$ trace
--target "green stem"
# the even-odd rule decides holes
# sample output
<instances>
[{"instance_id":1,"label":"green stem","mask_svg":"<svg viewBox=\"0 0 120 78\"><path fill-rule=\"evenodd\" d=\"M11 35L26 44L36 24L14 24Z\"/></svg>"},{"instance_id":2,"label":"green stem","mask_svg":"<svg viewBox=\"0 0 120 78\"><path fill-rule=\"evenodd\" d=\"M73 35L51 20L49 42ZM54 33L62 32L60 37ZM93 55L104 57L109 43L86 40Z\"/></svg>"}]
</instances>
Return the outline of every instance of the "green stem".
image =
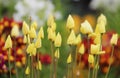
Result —
<instances>
[{"instance_id":1,"label":"green stem","mask_svg":"<svg viewBox=\"0 0 120 78\"><path fill-rule=\"evenodd\" d=\"M33 71L34 73L33 66L33 57L31 55L31 77L34 78L34 74Z\"/></svg>"},{"instance_id":2,"label":"green stem","mask_svg":"<svg viewBox=\"0 0 120 78\"><path fill-rule=\"evenodd\" d=\"M108 71L105 76L105 78L109 78L108 77L110 70L111 64L111 60L110 63L108 67ZM114 45L112 45L112 52L110 58L111 59L112 59L114 50Z\"/></svg>"},{"instance_id":3,"label":"green stem","mask_svg":"<svg viewBox=\"0 0 120 78\"><path fill-rule=\"evenodd\" d=\"M13 78L11 76L11 72L10 61L10 49L9 47L8 56L8 60L9 66L10 78Z\"/></svg>"}]
</instances>

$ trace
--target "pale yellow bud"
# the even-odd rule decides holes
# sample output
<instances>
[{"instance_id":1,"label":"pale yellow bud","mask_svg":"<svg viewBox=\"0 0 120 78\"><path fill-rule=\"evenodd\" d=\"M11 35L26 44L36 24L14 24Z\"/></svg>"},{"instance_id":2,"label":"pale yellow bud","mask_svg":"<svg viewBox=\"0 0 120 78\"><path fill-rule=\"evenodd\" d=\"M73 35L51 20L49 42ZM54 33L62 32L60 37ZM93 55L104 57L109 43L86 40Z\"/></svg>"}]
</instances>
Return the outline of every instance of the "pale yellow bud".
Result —
<instances>
[{"instance_id":1,"label":"pale yellow bud","mask_svg":"<svg viewBox=\"0 0 120 78\"><path fill-rule=\"evenodd\" d=\"M31 55L29 56L33 55L34 57L36 55L36 51L35 44L34 43L30 43L27 48L27 53Z\"/></svg>"},{"instance_id":2,"label":"pale yellow bud","mask_svg":"<svg viewBox=\"0 0 120 78\"><path fill-rule=\"evenodd\" d=\"M83 55L85 51L85 49L84 44L80 44L82 45L80 46L78 52Z\"/></svg>"},{"instance_id":3,"label":"pale yellow bud","mask_svg":"<svg viewBox=\"0 0 120 78\"><path fill-rule=\"evenodd\" d=\"M55 39L54 43L55 47L60 47L62 42L62 39L60 34L59 31Z\"/></svg>"},{"instance_id":4,"label":"pale yellow bud","mask_svg":"<svg viewBox=\"0 0 120 78\"><path fill-rule=\"evenodd\" d=\"M40 48L42 46L41 43L41 38L37 38L36 43L35 41L35 46L36 48Z\"/></svg>"},{"instance_id":5,"label":"pale yellow bud","mask_svg":"<svg viewBox=\"0 0 120 78\"><path fill-rule=\"evenodd\" d=\"M40 61L38 61L36 68L38 70L42 70L42 65Z\"/></svg>"},{"instance_id":6,"label":"pale yellow bud","mask_svg":"<svg viewBox=\"0 0 120 78\"><path fill-rule=\"evenodd\" d=\"M71 63L72 62L72 58L70 53L67 59L67 63Z\"/></svg>"},{"instance_id":7,"label":"pale yellow bud","mask_svg":"<svg viewBox=\"0 0 120 78\"><path fill-rule=\"evenodd\" d=\"M116 45L118 40L118 34L113 34L111 39L110 42L112 45Z\"/></svg>"},{"instance_id":8,"label":"pale yellow bud","mask_svg":"<svg viewBox=\"0 0 120 78\"><path fill-rule=\"evenodd\" d=\"M103 22L99 22L101 23L97 23L95 30L95 33L105 33L106 32L105 25Z\"/></svg>"},{"instance_id":9,"label":"pale yellow bud","mask_svg":"<svg viewBox=\"0 0 120 78\"><path fill-rule=\"evenodd\" d=\"M32 28L37 29L37 24L34 20L34 22L32 22L31 27L34 27Z\"/></svg>"},{"instance_id":10,"label":"pale yellow bud","mask_svg":"<svg viewBox=\"0 0 120 78\"><path fill-rule=\"evenodd\" d=\"M26 43L27 43L27 38L25 34L24 37L23 42Z\"/></svg>"},{"instance_id":11,"label":"pale yellow bud","mask_svg":"<svg viewBox=\"0 0 120 78\"><path fill-rule=\"evenodd\" d=\"M25 74L28 75L30 74L30 69L28 65L25 71Z\"/></svg>"},{"instance_id":12,"label":"pale yellow bud","mask_svg":"<svg viewBox=\"0 0 120 78\"><path fill-rule=\"evenodd\" d=\"M80 43L81 43L82 39L81 41L81 35L79 34L76 38L74 44L76 45Z\"/></svg>"},{"instance_id":13,"label":"pale yellow bud","mask_svg":"<svg viewBox=\"0 0 120 78\"><path fill-rule=\"evenodd\" d=\"M56 35L55 31L51 31L53 30L50 28L48 28L48 39L53 40L51 41L55 41Z\"/></svg>"},{"instance_id":14,"label":"pale yellow bud","mask_svg":"<svg viewBox=\"0 0 120 78\"><path fill-rule=\"evenodd\" d=\"M94 56L91 54L89 54L88 59L89 64L90 63L94 63Z\"/></svg>"},{"instance_id":15,"label":"pale yellow bud","mask_svg":"<svg viewBox=\"0 0 120 78\"><path fill-rule=\"evenodd\" d=\"M56 23L54 22L52 22L51 25L52 30L55 31L56 29Z\"/></svg>"},{"instance_id":16,"label":"pale yellow bud","mask_svg":"<svg viewBox=\"0 0 120 78\"><path fill-rule=\"evenodd\" d=\"M17 25L13 26L13 27L11 31L11 36L17 37L18 35L19 37L19 29Z\"/></svg>"},{"instance_id":17,"label":"pale yellow bud","mask_svg":"<svg viewBox=\"0 0 120 78\"><path fill-rule=\"evenodd\" d=\"M35 29L32 27L31 28L29 32L29 37L32 38L36 38L37 37Z\"/></svg>"},{"instance_id":18,"label":"pale yellow bud","mask_svg":"<svg viewBox=\"0 0 120 78\"><path fill-rule=\"evenodd\" d=\"M67 40L67 44L72 45L76 42L75 41L76 38L74 30L71 30L71 32Z\"/></svg>"},{"instance_id":19,"label":"pale yellow bud","mask_svg":"<svg viewBox=\"0 0 120 78\"><path fill-rule=\"evenodd\" d=\"M93 33L93 31L92 27L86 19L85 22L82 23L80 29L80 31L84 34L88 34Z\"/></svg>"},{"instance_id":20,"label":"pale yellow bud","mask_svg":"<svg viewBox=\"0 0 120 78\"><path fill-rule=\"evenodd\" d=\"M29 28L28 24L24 21L23 23L22 30L23 34L25 35L29 33Z\"/></svg>"},{"instance_id":21,"label":"pale yellow bud","mask_svg":"<svg viewBox=\"0 0 120 78\"><path fill-rule=\"evenodd\" d=\"M95 45L93 44L92 43L90 50L91 54L97 54L95 53L99 52L100 48L100 44Z\"/></svg>"},{"instance_id":22,"label":"pale yellow bud","mask_svg":"<svg viewBox=\"0 0 120 78\"><path fill-rule=\"evenodd\" d=\"M59 50L59 48L57 48L54 55L55 57L55 58L59 59L60 55Z\"/></svg>"},{"instance_id":23,"label":"pale yellow bud","mask_svg":"<svg viewBox=\"0 0 120 78\"><path fill-rule=\"evenodd\" d=\"M48 19L47 24L50 28L51 26L54 21L54 16L52 15L50 15Z\"/></svg>"},{"instance_id":24,"label":"pale yellow bud","mask_svg":"<svg viewBox=\"0 0 120 78\"><path fill-rule=\"evenodd\" d=\"M107 22L106 16L105 16L102 14L98 17L97 22L98 23L99 23L103 22L105 26Z\"/></svg>"},{"instance_id":25,"label":"pale yellow bud","mask_svg":"<svg viewBox=\"0 0 120 78\"><path fill-rule=\"evenodd\" d=\"M44 32L43 27L41 27L38 33L38 38L44 38Z\"/></svg>"},{"instance_id":26,"label":"pale yellow bud","mask_svg":"<svg viewBox=\"0 0 120 78\"><path fill-rule=\"evenodd\" d=\"M9 34L5 43L5 46L3 46L7 49L12 48L12 41L10 36Z\"/></svg>"},{"instance_id":27,"label":"pale yellow bud","mask_svg":"<svg viewBox=\"0 0 120 78\"><path fill-rule=\"evenodd\" d=\"M74 25L74 21L71 15L69 15L67 21L66 27L69 29L73 29L75 24Z\"/></svg>"},{"instance_id":28,"label":"pale yellow bud","mask_svg":"<svg viewBox=\"0 0 120 78\"><path fill-rule=\"evenodd\" d=\"M99 34L97 34L94 40L94 43L97 44L101 44L101 35Z\"/></svg>"}]
</instances>

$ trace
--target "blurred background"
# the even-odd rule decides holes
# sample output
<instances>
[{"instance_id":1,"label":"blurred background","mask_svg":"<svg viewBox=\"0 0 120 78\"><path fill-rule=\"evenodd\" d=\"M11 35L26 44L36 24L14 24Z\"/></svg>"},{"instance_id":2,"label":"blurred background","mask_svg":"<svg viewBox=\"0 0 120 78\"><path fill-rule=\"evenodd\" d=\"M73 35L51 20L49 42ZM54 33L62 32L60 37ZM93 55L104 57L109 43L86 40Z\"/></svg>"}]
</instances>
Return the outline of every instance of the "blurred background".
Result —
<instances>
[{"instance_id":1,"label":"blurred background","mask_svg":"<svg viewBox=\"0 0 120 78\"><path fill-rule=\"evenodd\" d=\"M105 55L101 56L100 64L101 68L99 71L98 76L99 74L98 78L104 78L104 76L108 69L109 59L109 58L111 51L111 47L109 43L111 37L113 33L117 33L120 34L120 0L0 0L0 78L8 78L7 61L8 61L7 54L6 50L3 49L5 41L7 36L10 32L13 26L16 24L18 25L20 30L21 30L23 20L28 21L31 16L32 21L36 21L38 24L38 28L42 26L43 26L45 30L47 29L47 25L46 23L47 19L50 14L54 15L57 26L57 32L60 31L63 37L63 43L61 49L60 47L61 53L60 61L58 63L57 78L65 78L66 70L66 61L69 51L70 47L66 44L66 40L68 33L66 30L66 21L69 14L73 15L72 16L75 21L75 30L74 28L76 35L79 31L79 28L81 23L85 21L83 20L88 20L94 29L95 29L97 17L101 14L105 15L107 19L107 23L106 30L109 32L106 32L103 38L103 43L107 44L103 45L103 49L107 52ZM26 58L24 53L23 52L24 47L25 49L25 45L23 43L23 34L21 33L19 37L16 38L17 47L15 51L14 49L11 57L11 61L13 64L15 60L17 65L20 71L19 74L21 74L25 73L21 69L25 64ZM39 49L40 55L40 61L41 59L43 65L43 69L41 72L41 78L49 78L49 67L51 62L50 49L50 44L49 40L45 40L47 39L46 37L43 41L43 47ZM112 66L112 70L111 70L109 78L120 78L120 74L119 76L120 70L120 40L119 38L114 54ZM80 73L80 78L86 78L86 76L85 72L87 72L86 67L87 67L86 58L86 54L85 56L84 54L81 68L86 70ZM12 72L13 76L16 73L14 69L14 64L11 66L13 67ZM14 54L16 51L17 57L16 61L14 58ZM45 35L47 36L47 31L45 31ZM19 78L23 78L22 75Z\"/></svg>"}]
</instances>

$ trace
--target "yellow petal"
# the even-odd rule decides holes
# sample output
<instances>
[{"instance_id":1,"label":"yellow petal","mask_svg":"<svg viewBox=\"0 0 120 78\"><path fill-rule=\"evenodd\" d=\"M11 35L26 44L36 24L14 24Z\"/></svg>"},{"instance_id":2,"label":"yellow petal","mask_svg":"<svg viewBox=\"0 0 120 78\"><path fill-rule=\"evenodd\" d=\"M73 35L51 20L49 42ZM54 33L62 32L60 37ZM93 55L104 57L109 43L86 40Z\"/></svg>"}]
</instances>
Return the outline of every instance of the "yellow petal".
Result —
<instances>
[{"instance_id":1,"label":"yellow petal","mask_svg":"<svg viewBox=\"0 0 120 78\"><path fill-rule=\"evenodd\" d=\"M55 41L56 35L55 31L52 31L52 28L48 28L48 39L54 41Z\"/></svg>"},{"instance_id":2,"label":"yellow petal","mask_svg":"<svg viewBox=\"0 0 120 78\"><path fill-rule=\"evenodd\" d=\"M81 43L82 39L81 41L81 35L79 34L76 38L74 44L76 45L80 43Z\"/></svg>"},{"instance_id":3,"label":"yellow petal","mask_svg":"<svg viewBox=\"0 0 120 78\"><path fill-rule=\"evenodd\" d=\"M27 38L25 34L24 37L23 42L26 43L27 43Z\"/></svg>"},{"instance_id":4,"label":"yellow petal","mask_svg":"<svg viewBox=\"0 0 120 78\"><path fill-rule=\"evenodd\" d=\"M118 34L113 34L111 39L110 42L112 45L116 45L118 40Z\"/></svg>"},{"instance_id":5,"label":"yellow petal","mask_svg":"<svg viewBox=\"0 0 120 78\"><path fill-rule=\"evenodd\" d=\"M28 75L30 74L30 69L28 65L25 71L25 74Z\"/></svg>"},{"instance_id":6,"label":"yellow petal","mask_svg":"<svg viewBox=\"0 0 120 78\"><path fill-rule=\"evenodd\" d=\"M102 14L98 17L97 22L97 23L101 23L102 21L106 26L107 22L106 16L105 16Z\"/></svg>"},{"instance_id":7,"label":"yellow petal","mask_svg":"<svg viewBox=\"0 0 120 78\"><path fill-rule=\"evenodd\" d=\"M24 21L23 23L22 30L23 34L25 35L29 33L29 28L28 24Z\"/></svg>"},{"instance_id":8,"label":"yellow petal","mask_svg":"<svg viewBox=\"0 0 120 78\"><path fill-rule=\"evenodd\" d=\"M36 69L41 70L42 70L42 65L40 61L38 61Z\"/></svg>"},{"instance_id":9,"label":"yellow petal","mask_svg":"<svg viewBox=\"0 0 120 78\"><path fill-rule=\"evenodd\" d=\"M54 43L55 47L60 47L62 42L62 39L60 34L59 31L55 39Z\"/></svg>"},{"instance_id":10,"label":"yellow petal","mask_svg":"<svg viewBox=\"0 0 120 78\"><path fill-rule=\"evenodd\" d=\"M97 23L95 30L95 33L105 33L106 32L105 25L103 22L99 22L101 23Z\"/></svg>"},{"instance_id":11,"label":"yellow petal","mask_svg":"<svg viewBox=\"0 0 120 78\"><path fill-rule=\"evenodd\" d=\"M72 61L72 59L71 54L70 54L67 59L67 63L71 63Z\"/></svg>"},{"instance_id":12,"label":"yellow petal","mask_svg":"<svg viewBox=\"0 0 120 78\"><path fill-rule=\"evenodd\" d=\"M50 15L48 19L47 24L50 28L51 26L54 21L54 16L52 15Z\"/></svg>"},{"instance_id":13,"label":"yellow petal","mask_svg":"<svg viewBox=\"0 0 120 78\"><path fill-rule=\"evenodd\" d=\"M84 54L85 50L84 44L80 44L82 45L80 46L78 51L80 54Z\"/></svg>"},{"instance_id":14,"label":"yellow petal","mask_svg":"<svg viewBox=\"0 0 120 78\"><path fill-rule=\"evenodd\" d=\"M80 30L83 34L88 34L93 33L93 31L92 27L86 19L81 25Z\"/></svg>"},{"instance_id":15,"label":"yellow petal","mask_svg":"<svg viewBox=\"0 0 120 78\"><path fill-rule=\"evenodd\" d=\"M27 53L30 54L31 57L32 55L35 56L36 55L36 51L35 44L34 43L30 43L27 48Z\"/></svg>"},{"instance_id":16,"label":"yellow petal","mask_svg":"<svg viewBox=\"0 0 120 78\"><path fill-rule=\"evenodd\" d=\"M71 30L71 32L67 40L67 44L72 45L74 44L76 38L74 30Z\"/></svg>"},{"instance_id":17,"label":"yellow petal","mask_svg":"<svg viewBox=\"0 0 120 78\"><path fill-rule=\"evenodd\" d=\"M67 21L66 27L69 29L73 29L75 24L74 25L74 21L71 15L69 15Z\"/></svg>"},{"instance_id":18,"label":"yellow petal","mask_svg":"<svg viewBox=\"0 0 120 78\"><path fill-rule=\"evenodd\" d=\"M11 36L17 37L18 35L19 37L19 29L17 25L13 26L13 27L11 31Z\"/></svg>"},{"instance_id":19,"label":"yellow petal","mask_svg":"<svg viewBox=\"0 0 120 78\"><path fill-rule=\"evenodd\" d=\"M52 22L51 27L54 32L56 29L56 23L54 22Z\"/></svg>"},{"instance_id":20,"label":"yellow petal","mask_svg":"<svg viewBox=\"0 0 120 78\"><path fill-rule=\"evenodd\" d=\"M5 46L3 47L7 48L5 49L12 48L12 41L10 36L9 34L5 43Z\"/></svg>"},{"instance_id":21,"label":"yellow petal","mask_svg":"<svg viewBox=\"0 0 120 78\"><path fill-rule=\"evenodd\" d=\"M99 52L100 48L100 44L95 45L93 44L92 43L90 50L91 54L97 54L95 53Z\"/></svg>"},{"instance_id":22,"label":"yellow petal","mask_svg":"<svg viewBox=\"0 0 120 78\"><path fill-rule=\"evenodd\" d=\"M35 46L36 48L40 48L41 46L41 38L37 38L36 43L35 41Z\"/></svg>"},{"instance_id":23,"label":"yellow petal","mask_svg":"<svg viewBox=\"0 0 120 78\"><path fill-rule=\"evenodd\" d=\"M57 48L54 55L55 57L55 58L59 59L60 55L59 50L59 48Z\"/></svg>"},{"instance_id":24,"label":"yellow petal","mask_svg":"<svg viewBox=\"0 0 120 78\"><path fill-rule=\"evenodd\" d=\"M91 54L89 54L88 59L89 64L90 63L94 63L94 56Z\"/></svg>"},{"instance_id":25,"label":"yellow petal","mask_svg":"<svg viewBox=\"0 0 120 78\"><path fill-rule=\"evenodd\" d=\"M34 27L32 28L37 29L37 24L34 20L34 22L32 22L31 27Z\"/></svg>"},{"instance_id":26,"label":"yellow petal","mask_svg":"<svg viewBox=\"0 0 120 78\"><path fill-rule=\"evenodd\" d=\"M35 29L32 27L31 28L29 32L30 39L31 38L36 38L37 37Z\"/></svg>"},{"instance_id":27,"label":"yellow petal","mask_svg":"<svg viewBox=\"0 0 120 78\"><path fill-rule=\"evenodd\" d=\"M94 40L94 43L97 44L101 44L101 35L99 34L97 34Z\"/></svg>"},{"instance_id":28,"label":"yellow petal","mask_svg":"<svg viewBox=\"0 0 120 78\"><path fill-rule=\"evenodd\" d=\"M44 38L44 34L43 27L41 27L38 33L38 38Z\"/></svg>"}]
</instances>

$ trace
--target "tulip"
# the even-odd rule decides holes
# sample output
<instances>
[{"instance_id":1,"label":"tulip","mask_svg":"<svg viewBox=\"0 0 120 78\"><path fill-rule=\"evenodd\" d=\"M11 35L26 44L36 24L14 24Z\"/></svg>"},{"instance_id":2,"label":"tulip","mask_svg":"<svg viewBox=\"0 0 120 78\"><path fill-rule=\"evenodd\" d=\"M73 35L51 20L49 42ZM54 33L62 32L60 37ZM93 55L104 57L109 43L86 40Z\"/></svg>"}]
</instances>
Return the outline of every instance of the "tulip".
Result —
<instances>
[{"instance_id":1,"label":"tulip","mask_svg":"<svg viewBox=\"0 0 120 78\"><path fill-rule=\"evenodd\" d=\"M30 69L28 65L25 71L25 74L28 75L30 74Z\"/></svg>"},{"instance_id":2,"label":"tulip","mask_svg":"<svg viewBox=\"0 0 120 78\"><path fill-rule=\"evenodd\" d=\"M80 44L82 45L80 46L78 52L83 55L85 51L85 49L84 44Z\"/></svg>"},{"instance_id":3,"label":"tulip","mask_svg":"<svg viewBox=\"0 0 120 78\"><path fill-rule=\"evenodd\" d=\"M60 34L59 31L55 39L54 43L55 47L60 47L62 42L62 39Z\"/></svg>"},{"instance_id":4,"label":"tulip","mask_svg":"<svg viewBox=\"0 0 120 78\"><path fill-rule=\"evenodd\" d=\"M32 27L35 29L37 29L37 23L35 21L31 24L31 28Z\"/></svg>"},{"instance_id":5,"label":"tulip","mask_svg":"<svg viewBox=\"0 0 120 78\"><path fill-rule=\"evenodd\" d=\"M30 43L27 48L27 53L31 55L29 56L33 55L34 57L36 54L36 48L34 43Z\"/></svg>"},{"instance_id":6,"label":"tulip","mask_svg":"<svg viewBox=\"0 0 120 78\"><path fill-rule=\"evenodd\" d=\"M51 28L48 28L48 39L53 40L51 41L55 41L56 34L54 30L53 32Z\"/></svg>"},{"instance_id":7,"label":"tulip","mask_svg":"<svg viewBox=\"0 0 120 78\"><path fill-rule=\"evenodd\" d=\"M107 21L106 17L102 14L98 17L97 22L97 23L101 23L102 21L106 26Z\"/></svg>"},{"instance_id":8,"label":"tulip","mask_svg":"<svg viewBox=\"0 0 120 78\"><path fill-rule=\"evenodd\" d=\"M29 34L30 38L36 38L37 37L36 32L34 28L35 27L31 27Z\"/></svg>"},{"instance_id":9,"label":"tulip","mask_svg":"<svg viewBox=\"0 0 120 78\"><path fill-rule=\"evenodd\" d=\"M58 60L60 56L59 49L58 47L57 50L56 50L54 55Z\"/></svg>"},{"instance_id":10,"label":"tulip","mask_svg":"<svg viewBox=\"0 0 120 78\"><path fill-rule=\"evenodd\" d=\"M47 24L50 28L51 26L54 21L54 16L52 15L50 15L48 19Z\"/></svg>"},{"instance_id":11,"label":"tulip","mask_svg":"<svg viewBox=\"0 0 120 78\"><path fill-rule=\"evenodd\" d=\"M25 35L29 33L29 27L25 21L23 22L22 31L24 35Z\"/></svg>"},{"instance_id":12,"label":"tulip","mask_svg":"<svg viewBox=\"0 0 120 78\"><path fill-rule=\"evenodd\" d=\"M12 48L12 41L10 36L9 34L5 43L5 46L3 46L7 49Z\"/></svg>"},{"instance_id":13,"label":"tulip","mask_svg":"<svg viewBox=\"0 0 120 78\"><path fill-rule=\"evenodd\" d=\"M19 37L19 29L17 25L16 25L12 28L11 32L11 36L17 37L18 35Z\"/></svg>"},{"instance_id":14,"label":"tulip","mask_svg":"<svg viewBox=\"0 0 120 78\"><path fill-rule=\"evenodd\" d=\"M41 70L42 70L42 65L40 61L38 61L38 63L36 67L36 69Z\"/></svg>"},{"instance_id":15,"label":"tulip","mask_svg":"<svg viewBox=\"0 0 120 78\"><path fill-rule=\"evenodd\" d=\"M97 44L101 44L101 35L99 34L97 34L94 40L94 43Z\"/></svg>"},{"instance_id":16,"label":"tulip","mask_svg":"<svg viewBox=\"0 0 120 78\"><path fill-rule=\"evenodd\" d=\"M113 34L111 39L110 42L112 45L116 45L118 40L118 34Z\"/></svg>"},{"instance_id":17,"label":"tulip","mask_svg":"<svg viewBox=\"0 0 120 78\"><path fill-rule=\"evenodd\" d=\"M93 44L92 43L90 50L91 54L97 54L95 53L99 52L100 48L100 44L95 45Z\"/></svg>"},{"instance_id":18,"label":"tulip","mask_svg":"<svg viewBox=\"0 0 120 78\"><path fill-rule=\"evenodd\" d=\"M43 27L41 27L38 33L38 38L44 38L44 32Z\"/></svg>"},{"instance_id":19,"label":"tulip","mask_svg":"<svg viewBox=\"0 0 120 78\"><path fill-rule=\"evenodd\" d=\"M94 56L91 54L89 54L88 59L89 64L90 63L94 63Z\"/></svg>"},{"instance_id":20,"label":"tulip","mask_svg":"<svg viewBox=\"0 0 120 78\"><path fill-rule=\"evenodd\" d=\"M82 39L81 41L81 35L79 34L76 38L74 44L76 45L80 43L81 43Z\"/></svg>"},{"instance_id":21,"label":"tulip","mask_svg":"<svg viewBox=\"0 0 120 78\"><path fill-rule=\"evenodd\" d=\"M67 59L67 62L68 64L72 62L72 58L70 53Z\"/></svg>"},{"instance_id":22,"label":"tulip","mask_svg":"<svg viewBox=\"0 0 120 78\"><path fill-rule=\"evenodd\" d=\"M35 41L35 46L36 48L40 48L42 46L41 43L41 38L37 38L36 43Z\"/></svg>"},{"instance_id":23,"label":"tulip","mask_svg":"<svg viewBox=\"0 0 120 78\"><path fill-rule=\"evenodd\" d=\"M105 33L106 32L105 28L105 24L102 22L98 23L97 23L95 31L95 33Z\"/></svg>"},{"instance_id":24,"label":"tulip","mask_svg":"<svg viewBox=\"0 0 120 78\"><path fill-rule=\"evenodd\" d=\"M26 43L27 43L27 39L26 35L24 35L23 42Z\"/></svg>"},{"instance_id":25,"label":"tulip","mask_svg":"<svg viewBox=\"0 0 120 78\"><path fill-rule=\"evenodd\" d=\"M66 27L69 29L73 29L75 24L74 25L74 21L71 15L69 15L67 21Z\"/></svg>"}]
</instances>

